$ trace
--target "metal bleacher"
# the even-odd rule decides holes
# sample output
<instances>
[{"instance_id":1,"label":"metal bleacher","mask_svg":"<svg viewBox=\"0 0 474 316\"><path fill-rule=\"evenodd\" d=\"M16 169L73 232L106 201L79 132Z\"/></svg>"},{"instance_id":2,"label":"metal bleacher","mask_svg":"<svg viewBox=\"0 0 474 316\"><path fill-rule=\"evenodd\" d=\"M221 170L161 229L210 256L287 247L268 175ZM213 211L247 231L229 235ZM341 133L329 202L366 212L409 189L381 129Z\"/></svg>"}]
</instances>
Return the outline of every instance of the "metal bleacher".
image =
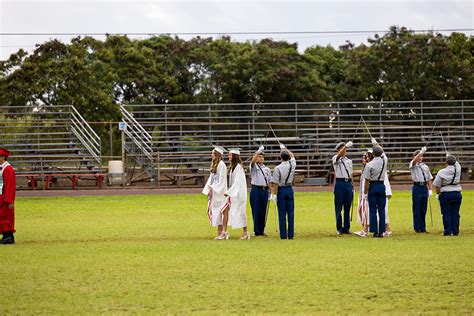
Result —
<instances>
[{"instance_id":1,"label":"metal bleacher","mask_svg":"<svg viewBox=\"0 0 474 316\"><path fill-rule=\"evenodd\" d=\"M74 107L70 105L58 106L0 106L0 147L7 147L12 154L8 161L14 166L17 176L28 178L30 182L36 178L36 182L40 179L48 184L55 178L63 176L75 179L72 186L76 186L76 177L83 175L91 176L102 173L101 140Z\"/></svg>"},{"instance_id":2,"label":"metal bleacher","mask_svg":"<svg viewBox=\"0 0 474 316\"><path fill-rule=\"evenodd\" d=\"M442 167L446 151L455 154L465 168L471 170L474 163L474 100L438 101L347 102L200 104L121 105L122 120L126 122L129 130L125 142L130 156L137 158L153 180L161 173L161 182L166 175L171 185L180 184L181 180L196 178L207 173L212 145L241 148L243 160L248 161L259 145L265 145L266 164L272 166L280 162L278 140L293 151L297 160L297 182L305 182L311 179L324 178L330 170L330 159L335 154L334 147L337 142L352 140L355 145L348 152L348 157L354 160L355 170L359 169L362 153L371 146L369 132L381 143L390 159L390 173L392 178L407 175L407 166L414 151L428 143L428 151L425 155L425 159L435 171Z\"/></svg>"}]
</instances>

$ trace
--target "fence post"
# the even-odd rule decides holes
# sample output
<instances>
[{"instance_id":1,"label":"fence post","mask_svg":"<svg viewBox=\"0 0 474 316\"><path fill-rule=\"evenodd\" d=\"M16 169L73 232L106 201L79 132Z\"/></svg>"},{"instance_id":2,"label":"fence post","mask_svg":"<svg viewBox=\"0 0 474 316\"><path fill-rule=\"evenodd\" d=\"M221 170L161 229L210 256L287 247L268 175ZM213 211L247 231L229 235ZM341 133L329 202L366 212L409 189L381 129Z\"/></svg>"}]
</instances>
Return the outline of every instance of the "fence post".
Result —
<instances>
[{"instance_id":1,"label":"fence post","mask_svg":"<svg viewBox=\"0 0 474 316\"><path fill-rule=\"evenodd\" d=\"M110 154L108 155L113 156L113 123L111 120L109 123L109 130L110 136L109 134L110 138L109 140L110 142Z\"/></svg>"},{"instance_id":2,"label":"fence post","mask_svg":"<svg viewBox=\"0 0 474 316\"><path fill-rule=\"evenodd\" d=\"M123 172L122 179L122 186L123 190L125 188L126 178L126 162L125 143L125 134L123 130L121 133L121 141L122 147L121 145L122 155Z\"/></svg>"},{"instance_id":3,"label":"fence post","mask_svg":"<svg viewBox=\"0 0 474 316\"><path fill-rule=\"evenodd\" d=\"M296 102L295 105L295 137L298 137L298 106Z\"/></svg>"},{"instance_id":4,"label":"fence post","mask_svg":"<svg viewBox=\"0 0 474 316\"><path fill-rule=\"evenodd\" d=\"M160 190L161 188L160 179L161 175L160 164L160 153L161 152L157 151L157 179L156 181L157 185L157 189Z\"/></svg>"}]
</instances>

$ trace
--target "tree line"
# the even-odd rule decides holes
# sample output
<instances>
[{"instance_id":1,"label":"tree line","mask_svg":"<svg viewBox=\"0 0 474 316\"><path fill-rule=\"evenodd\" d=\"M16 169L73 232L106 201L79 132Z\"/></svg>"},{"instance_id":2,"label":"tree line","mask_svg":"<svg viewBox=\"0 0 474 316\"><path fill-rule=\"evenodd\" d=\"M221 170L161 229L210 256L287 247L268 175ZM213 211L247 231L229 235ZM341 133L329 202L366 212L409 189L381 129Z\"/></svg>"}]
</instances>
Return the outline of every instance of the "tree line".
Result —
<instances>
[{"instance_id":1,"label":"tree line","mask_svg":"<svg viewBox=\"0 0 474 316\"><path fill-rule=\"evenodd\" d=\"M119 119L118 104L209 103L238 103L332 101L463 99L472 98L473 77L472 68L473 37L460 33L445 35L432 32L417 34L404 27L393 27L380 37L377 33L365 44L355 45L349 42L337 48L330 46L313 46L300 53L296 44L268 39L256 41L236 42L229 37L211 38L198 37L188 40L166 35L156 36L145 39L131 39L126 36L109 35L103 41L88 37L75 37L67 44L54 39L38 45L31 54L21 49L0 63L0 105L34 105L73 104L88 121L106 121Z\"/></svg>"}]
</instances>

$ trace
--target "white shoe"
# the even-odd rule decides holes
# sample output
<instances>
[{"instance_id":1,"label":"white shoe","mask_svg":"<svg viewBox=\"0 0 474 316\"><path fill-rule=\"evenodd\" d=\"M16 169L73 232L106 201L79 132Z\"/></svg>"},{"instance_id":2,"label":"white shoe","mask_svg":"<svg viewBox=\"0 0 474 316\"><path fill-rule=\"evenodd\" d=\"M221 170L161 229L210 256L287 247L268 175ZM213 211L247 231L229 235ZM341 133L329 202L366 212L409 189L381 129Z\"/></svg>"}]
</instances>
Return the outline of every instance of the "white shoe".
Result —
<instances>
[{"instance_id":1,"label":"white shoe","mask_svg":"<svg viewBox=\"0 0 474 316\"><path fill-rule=\"evenodd\" d=\"M240 239L241 240L250 240L250 235L247 231L246 235L241 236Z\"/></svg>"},{"instance_id":2,"label":"white shoe","mask_svg":"<svg viewBox=\"0 0 474 316\"><path fill-rule=\"evenodd\" d=\"M383 235L385 237L391 237L392 236L392 232L390 231L388 232L384 232Z\"/></svg>"},{"instance_id":3,"label":"white shoe","mask_svg":"<svg viewBox=\"0 0 474 316\"><path fill-rule=\"evenodd\" d=\"M365 237L367 236L367 232L366 232L362 230L363 231L354 232L354 234L358 236L366 238Z\"/></svg>"},{"instance_id":4,"label":"white shoe","mask_svg":"<svg viewBox=\"0 0 474 316\"><path fill-rule=\"evenodd\" d=\"M214 239L219 240L228 240L229 238L229 233L227 232L222 232L222 233Z\"/></svg>"}]
</instances>

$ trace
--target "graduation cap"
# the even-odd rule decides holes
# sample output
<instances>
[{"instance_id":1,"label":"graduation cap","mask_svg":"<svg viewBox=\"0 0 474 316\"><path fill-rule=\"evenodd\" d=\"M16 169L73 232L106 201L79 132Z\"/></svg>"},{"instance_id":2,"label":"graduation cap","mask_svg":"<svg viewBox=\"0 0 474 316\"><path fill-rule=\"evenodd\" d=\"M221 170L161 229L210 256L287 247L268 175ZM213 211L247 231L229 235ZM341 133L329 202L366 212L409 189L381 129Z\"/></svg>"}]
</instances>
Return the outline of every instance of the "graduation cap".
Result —
<instances>
[{"instance_id":1,"label":"graduation cap","mask_svg":"<svg viewBox=\"0 0 474 316\"><path fill-rule=\"evenodd\" d=\"M233 154L240 155L240 150L242 149L238 148L233 148L229 149L229 152Z\"/></svg>"},{"instance_id":2,"label":"graduation cap","mask_svg":"<svg viewBox=\"0 0 474 316\"><path fill-rule=\"evenodd\" d=\"M8 158L8 157L10 154L10 152L4 148L0 148L0 155L6 157L4 158Z\"/></svg>"},{"instance_id":3,"label":"graduation cap","mask_svg":"<svg viewBox=\"0 0 474 316\"><path fill-rule=\"evenodd\" d=\"M224 154L225 149L223 147L219 146L214 146L214 150L220 153L221 155Z\"/></svg>"}]
</instances>

